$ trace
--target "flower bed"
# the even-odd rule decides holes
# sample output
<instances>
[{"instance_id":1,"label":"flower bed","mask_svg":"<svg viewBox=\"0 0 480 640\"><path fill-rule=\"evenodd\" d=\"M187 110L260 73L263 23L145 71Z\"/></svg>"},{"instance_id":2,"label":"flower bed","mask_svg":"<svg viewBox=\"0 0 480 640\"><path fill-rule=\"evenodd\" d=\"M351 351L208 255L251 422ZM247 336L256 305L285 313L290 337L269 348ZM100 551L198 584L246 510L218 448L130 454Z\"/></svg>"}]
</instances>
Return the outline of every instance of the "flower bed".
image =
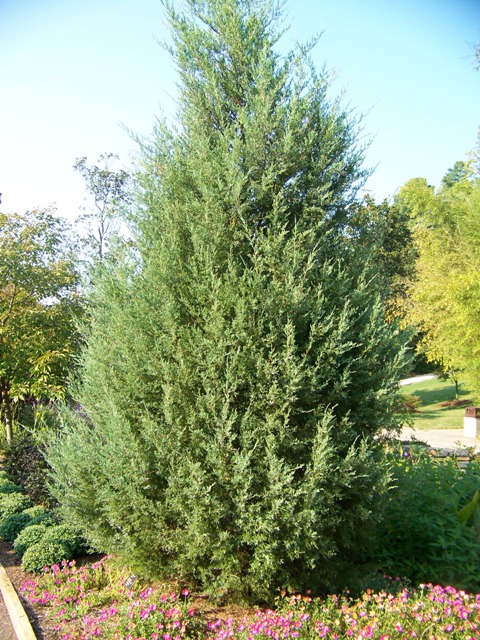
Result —
<instances>
[{"instance_id":1,"label":"flower bed","mask_svg":"<svg viewBox=\"0 0 480 640\"><path fill-rule=\"evenodd\" d=\"M28 580L22 587L23 595L33 604L44 605L55 622L56 631L62 640L92 640L99 637L108 640L248 640L270 638L277 640L326 638L334 640L371 638L381 640L391 640L408 638L474 640L480 637L480 597L449 587L422 585L417 589L400 588L396 594L385 591L376 593L368 591L359 599L333 596L323 599L313 599L308 596L280 596L275 609L260 610L252 616L209 619L195 608L195 601L184 588L179 594L139 583L136 591L125 573L115 568L107 558L93 564L77 567L73 561L51 566L37 579Z\"/></svg>"}]
</instances>

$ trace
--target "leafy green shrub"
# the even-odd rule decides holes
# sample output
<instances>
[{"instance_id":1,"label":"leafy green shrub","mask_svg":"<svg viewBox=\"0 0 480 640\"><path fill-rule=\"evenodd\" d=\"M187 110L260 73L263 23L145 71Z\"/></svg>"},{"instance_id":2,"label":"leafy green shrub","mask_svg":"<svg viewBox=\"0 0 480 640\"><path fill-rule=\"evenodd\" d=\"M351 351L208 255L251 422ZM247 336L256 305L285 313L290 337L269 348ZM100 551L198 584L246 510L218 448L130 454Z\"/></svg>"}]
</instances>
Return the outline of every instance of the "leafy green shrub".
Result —
<instances>
[{"instance_id":1,"label":"leafy green shrub","mask_svg":"<svg viewBox=\"0 0 480 640\"><path fill-rule=\"evenodd\" d=\"M32 506L32 503L29 497L19 493L11 493L9 494L0 494L0 522L2 522L4 518L14 513L20 512Z\"/></svg>"},{"instance_id":2,"label":"leafy green shrub","mask_svg":"<svg viewBox=\"0 0 480 640\"><path fill-rule=\"evenodd\" d=\"M64 559L68 560L72 557L68 548L60 543L46 542L42 540L28 547L23 556L22 561L22 567L26 572L40 573L45 567L55 563L59 563Z\"/></svg>"},{"instance_id":3,"label":"leafy green shrub","mask_svg":"<svg viewBox=\"0 0 480 640\"><path fill-rule=\"evenodd\" d=\"M13 545L15 550L19 555L23 556L27 549L35 543L40 542L47 530L47 526L43 524L33 524L24 528L15 539Z\"/></svg>"},{"instance_id":4,"label":"leafy green shrub","mask_svg":"<svg viewBox=\"0 0 480 640\"><path fill-rule=\"evenodd\" d=\"M460 509L471 501L480 485L480 463L470 463L465 470L459 469L455 460L438 461L428 454L418 453L414 456L395 460L394 467L395 487L384 513L385 518L377 555L381 568L390 574L408 578L415 583L424 582L454 586L475 591L480 590L480 576L478 569L480 562L480 548L478 524L473 516L463 523L459 516Z\"/></svg>"},{"instance_id":5,"label":"leafy green shrub","mask_svg":"<svg viewBox=\"0 0 480 640\"><path fill-rule=\"evenodd\" d=\"M0 482L2 482L6 480L10 481L10 478L6 471L4 469L0 469Z\"/></svg>"},{"instance_id":6,"label":"leafy green shrub","mask_svg":"<svg viewBox=\"0 0 480 640\"><path fill-rule=\"evenodd\" d=\"M43 539L43 542L62 544L69 550L71 557L86 554L88 550L88 545L79 530L68 524L59 524L48 528Z\"/></svg>"},{"instance_id":7,"label":"leafy green shrub","mask_svg":"<svg viewBox=\"0 0 480 640\"><path fill-rule=\"evenodd\" d=\"M4 465L7 472L11 477L14 482L22 486L35 503L50 506L54 506L54 502L47 488L47 479L48 465L45 459L42 448L35 436L25 430L20 430L15 436L11 444L7 446L5 452Z\"/></svg>"},{"instance_id":8,"label":"leafy green shrub","mask_svg":"<svg viewBox=\"0 0 480 640\"><path fill-rule=\"evenodd\" d=\"M37 524L54 525L58 524L58 519L54 512L48 509L42 505L35 505L32 507L30 507L24 510L24 513L28 513L32 518L31 524Z\"/></svg>"},{"instance_id":9,"label":"leafy green shrub","mask_svg":"<svg viewBox=\"0 0 480 640\"><path fill-rule=\"evenodd\" d=\"M24 511L15 513L3 518L0 524L0 537L9 542L14 542L19 533L32 522L32 517Z\"/></svg>"},{"instance_id":10,"label":"leafy green shrub","mask_svg":"<svg viewBox=\"0 0 480 640\"><path fill-rule=\"evenodd\" d=\"M19 493L23 493L23 488L11 481L7 480L3 481L4 480L0 481L0 494Z\"/></svg>"},{"instance_id":11,"label":"leafy green shrub","mask_svg":"<svg viewBox=\"0 0 480 640\"><path fill-rule=\"evenodd\" d=\"M415 395L401 394L398 397L397 403L395 409L398 413L407 415L410 414L417 413L421 404L421 401L419 397Z\"/></svg>"}]
</instances>

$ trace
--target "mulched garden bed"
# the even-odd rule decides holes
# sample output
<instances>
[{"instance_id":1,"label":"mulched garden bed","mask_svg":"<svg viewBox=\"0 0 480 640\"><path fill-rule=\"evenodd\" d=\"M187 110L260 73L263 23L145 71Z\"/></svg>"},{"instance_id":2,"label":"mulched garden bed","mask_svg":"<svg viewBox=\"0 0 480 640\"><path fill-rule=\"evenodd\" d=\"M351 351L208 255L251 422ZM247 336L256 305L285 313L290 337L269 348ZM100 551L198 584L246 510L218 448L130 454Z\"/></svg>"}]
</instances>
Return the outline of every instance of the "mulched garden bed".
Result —
<instances>
[{"instance_id":1,"label":"mulched garden bed","mask_svg":"<svg viewBox=\"0 0 480 640\"><path fill-rule=\"evenodd\" d=\"M0 562L3 566L18 595L27 614L38 640L54 640L57 636L53 627L49 622L45 615L45 610L38 606L33 607L21 597L20 589L23 583L28 579L34 578L33 574L25 572L21 567L21 558L15 552L11 544L0 539Z\"/></svg>"}]
</instances>

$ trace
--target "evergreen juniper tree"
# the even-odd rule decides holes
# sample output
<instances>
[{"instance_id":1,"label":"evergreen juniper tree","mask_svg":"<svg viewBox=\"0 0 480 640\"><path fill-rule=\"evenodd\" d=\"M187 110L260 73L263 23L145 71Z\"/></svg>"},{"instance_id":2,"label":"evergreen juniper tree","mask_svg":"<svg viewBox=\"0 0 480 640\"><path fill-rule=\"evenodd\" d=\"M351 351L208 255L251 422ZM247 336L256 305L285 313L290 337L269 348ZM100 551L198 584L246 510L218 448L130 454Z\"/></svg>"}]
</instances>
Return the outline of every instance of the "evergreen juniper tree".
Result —
<instances>
[{"instance_id":1,"label":"evergreen juniper tree","mask_svg":"<svg viewBox=\"0 0 480 640\"><path fill-rule=\"evenodd\" d=\"M85 531L95 546L118 554L142 572L180 577L217 595L228 592L266 598L278 587L297 589L333 584L345 565L364 557L389 476L375 438L381 429L398 427L393 410L402 364L402 340L394 325L384 322L384 307L375 275L375 261L350 240L346 231L357 188L365 176L355 123L339 102L327 99L328 77L311 67L308 46L283 57L278 52L280 10L267 0L187 0L185 13L165 3L173 38L171 52L178 67L181 88L177 128L159 123L152 139L143 144L136 219L137 253L100 278L91 304L82 371L76 394L83 411L66 413L62 433L50 440L48 458L53 470L52 489L69 519Z\"/></svg>"}]
</instances>

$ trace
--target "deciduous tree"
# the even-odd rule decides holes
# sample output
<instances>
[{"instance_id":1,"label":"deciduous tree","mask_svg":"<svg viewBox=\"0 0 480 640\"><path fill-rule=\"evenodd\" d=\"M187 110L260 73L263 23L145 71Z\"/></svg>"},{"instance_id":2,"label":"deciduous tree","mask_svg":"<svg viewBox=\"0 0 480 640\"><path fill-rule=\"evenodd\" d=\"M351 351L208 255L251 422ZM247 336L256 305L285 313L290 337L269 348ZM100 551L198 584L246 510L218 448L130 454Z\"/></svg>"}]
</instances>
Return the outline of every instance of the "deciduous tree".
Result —
<instances>
[{"instance_id":1,"label":"deciduous tree","mask_svg":"<svg viewBox=\"0 0 480 640\"><path fill-rule=\"evenodd\" d=\"M101 154L96 164L89 166L86 157L77 158L73 168L83 177L88 192L93 199L93 209L85 212L77 220L86 226L86 244L87 248L94 258L102 260L108 247L109 238L118 233L120 220L126 208L131 202L129 191L132 175L123 169L113 170L113 164L120 159L118 155L111 153Z\"/></svg>"},{"instance_id":2,"label":"deciduous tree","mask_svg":"<svg viewBox=\"0 0 480 640\"><path fill-rule=\"evenodd\" d=\"M67 240L68 235L66 223L60 220L52 210L28 212L24 214L0 214L0 405L2 421L6 429L7 440L11 441L14 416L19 404L28 397L39 399L52 399L64 396L68 369L76 347L76 335L73 325L73 312L77 305L76 293L77 275Z\"/></svg>"},{"instance_id":3,"label":"deciduous tree","mask_svg":"<svg viewBox=\"0 0 480 640\"><path fill-rule=\"evenodd\" d=\"M349 225L346 236L348 242L353 242L357 251L364 247L366 259L374 261L378 271L378 276L383 282L390 316L395 318L398 314L398 307L405 294L406 283L411 277L414 271L415 259L415 251L410 226L410 217L407 212L395 204L391 204L385 200L377 205L370 195L365 197L354 209Z\"/></svg>"},{"instance_id":4,"label":"deciduous tree","mask_svg":"<svg viewBox=\"0 0 480 640\"><path fill-rule=\"evenodd\" d=\"M423 334L421 345L430 360L439 363L446 371L461 370L473 391L480 392L480 326L478 314L480 296L480 180L470 173L465 177L446 183L437 193L423 180L410 181L400 190L399 197L404 207L408 208L412 217L413 235L418 254L415 275L411 283L405 306L406 320L418 328Z\"/></svg>"}]
</instances>

